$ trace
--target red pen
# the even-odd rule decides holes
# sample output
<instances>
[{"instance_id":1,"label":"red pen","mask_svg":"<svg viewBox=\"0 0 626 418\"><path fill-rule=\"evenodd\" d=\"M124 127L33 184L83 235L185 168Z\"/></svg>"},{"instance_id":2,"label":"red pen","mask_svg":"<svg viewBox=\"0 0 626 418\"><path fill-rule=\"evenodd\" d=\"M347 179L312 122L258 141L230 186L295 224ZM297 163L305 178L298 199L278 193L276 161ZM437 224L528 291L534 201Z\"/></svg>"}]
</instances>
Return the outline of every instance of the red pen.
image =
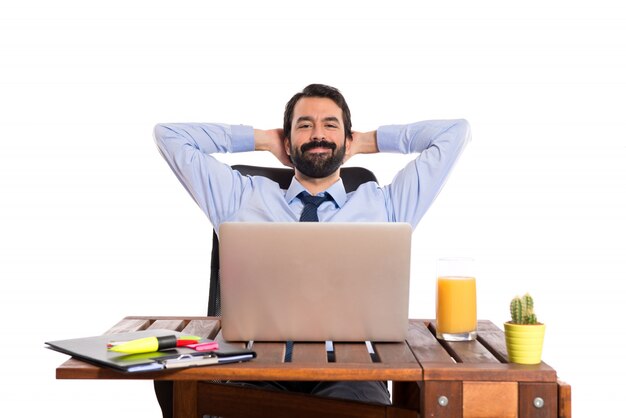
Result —
<instances>
[{"instance_id":1,"label":"red pen","mask_svg":"<svg viewBox=\"0 0 626 418\"><path fill-rule=\"evenodd\" d=\"M178 339L176 342L176 347L185 347L189 346L193 344L197 344L200 342L196 339Z\"/></svg>"}]
</instances>

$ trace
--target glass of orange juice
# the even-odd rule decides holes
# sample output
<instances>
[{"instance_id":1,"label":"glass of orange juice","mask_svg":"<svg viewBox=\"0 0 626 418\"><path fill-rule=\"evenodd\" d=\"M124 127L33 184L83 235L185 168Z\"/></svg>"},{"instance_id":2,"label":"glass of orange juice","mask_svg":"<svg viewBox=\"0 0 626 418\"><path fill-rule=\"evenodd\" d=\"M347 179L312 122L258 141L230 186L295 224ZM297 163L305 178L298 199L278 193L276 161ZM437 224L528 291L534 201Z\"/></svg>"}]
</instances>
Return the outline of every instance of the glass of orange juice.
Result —
<instances>
[{"instance_id":1,"label":"glass of orange juice","mask_svg":"<svg viewBox=\"0 0 626 418\"><path fill-rule=\"evenodd\" d=\"M476 339L477 318L476 299L476 284L473 258L445 258L438 260L437 267L436 333L436 338L448 341L467 341Z\"/></svg>"}]
</instances>

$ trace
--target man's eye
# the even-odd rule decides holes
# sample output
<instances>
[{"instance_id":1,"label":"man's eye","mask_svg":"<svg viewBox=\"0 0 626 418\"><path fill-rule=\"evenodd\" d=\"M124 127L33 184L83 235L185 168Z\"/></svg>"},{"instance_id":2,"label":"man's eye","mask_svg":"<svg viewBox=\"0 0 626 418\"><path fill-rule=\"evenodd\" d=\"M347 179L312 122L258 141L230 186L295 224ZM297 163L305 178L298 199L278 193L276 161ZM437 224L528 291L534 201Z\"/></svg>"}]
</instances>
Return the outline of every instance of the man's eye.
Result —
<instances>
[{"instance_id":1,"label":"man's eye","mask_svg":"<svg viewBox=\"0 0 626 418\"><path fill-rule=\"evenodd\" d=\"M303 127L304 129L312 127L311 126L311 124L302 124L297 127L302 129Z\"/></svg>"},{"instance_id":2,"label":"man's eye","mask_svg":"<svg viewBox=\"0 0 626 418\"><path fill-rule=\"evenodd\" d=\"M329 128L337 128L337 125L333 124L327 124L326 127Z\"/></svg>"}]
</instances>

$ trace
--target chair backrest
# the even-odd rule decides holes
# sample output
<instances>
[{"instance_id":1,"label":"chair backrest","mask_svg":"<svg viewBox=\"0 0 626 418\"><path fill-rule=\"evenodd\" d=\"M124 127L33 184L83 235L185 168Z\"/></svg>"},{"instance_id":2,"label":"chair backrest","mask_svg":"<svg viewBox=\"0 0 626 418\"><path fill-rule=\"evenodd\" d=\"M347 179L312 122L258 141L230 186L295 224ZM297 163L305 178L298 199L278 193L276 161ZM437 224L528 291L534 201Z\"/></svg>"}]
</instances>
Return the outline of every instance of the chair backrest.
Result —
<instances>
[{"instance_id":1,"label":"chair backrest","mask_svg":"<svg viewBox=\"0 0 626 418\"><path fill-rule=\"evenodd\" d=\"M207 316L221 316L219 261L219 243L217 235L214 230L213 237L211 263L211 271L208 309ZM244 175L257 176L263 176L279 183L281 189L287 189L289 186L294 175L294 169L282 168L264 167L245 165L235 165L231 167ZM378 182L375 176L370 170L360 167L345 167L340 169L340 175L343 181L347 193L354 191L362 184L371 181Z\"/></svg>"}]
</instances>

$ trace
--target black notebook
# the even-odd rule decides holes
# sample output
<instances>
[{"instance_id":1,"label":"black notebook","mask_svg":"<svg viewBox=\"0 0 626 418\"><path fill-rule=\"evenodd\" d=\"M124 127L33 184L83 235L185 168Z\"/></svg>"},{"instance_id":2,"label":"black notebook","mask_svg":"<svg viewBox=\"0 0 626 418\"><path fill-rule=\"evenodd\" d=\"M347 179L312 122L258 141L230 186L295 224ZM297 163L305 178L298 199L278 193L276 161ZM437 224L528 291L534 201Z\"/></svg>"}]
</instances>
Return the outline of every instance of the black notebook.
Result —
<instances>
[{"instance_id":1,"label":"black notebook","mask_svg":"<svg viewBox=\"0 0 626 418\"><path fill-rule=\"evenodd\" d=\"M48 348L96 365L108 367L123 372L141 372L161 370L168 368L193 367L203 365L231 363L250 360L256 357L256 353L249 350L240 349L226 343L220 343L218 350L209 352L201 352L188 348L182 347L150 353L134 354L124 354L108 350L107 345L110 341L126 341L153 336L158 337L170 335L174 335L179 338L185 334L169 330L156 329L134 332L103 335L99 336L46 342Z\"/></svg>"}]
</instances>

